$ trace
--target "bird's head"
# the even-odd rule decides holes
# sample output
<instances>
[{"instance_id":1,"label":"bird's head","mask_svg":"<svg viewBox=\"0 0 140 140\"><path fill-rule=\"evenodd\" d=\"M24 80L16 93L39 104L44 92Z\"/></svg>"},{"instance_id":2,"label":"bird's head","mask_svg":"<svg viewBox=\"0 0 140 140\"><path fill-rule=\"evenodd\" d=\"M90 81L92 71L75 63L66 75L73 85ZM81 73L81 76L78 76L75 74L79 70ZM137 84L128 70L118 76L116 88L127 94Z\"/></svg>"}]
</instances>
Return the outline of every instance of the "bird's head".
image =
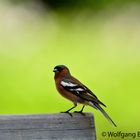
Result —
<instances>
[{"instance_id":1,"label":"bird's head","mask_svg":"<svg viewBox=\"0 0 140 140\"><path fill-rule=\"evenodd\" d=\"M64 76L70 74L69 69L64 65L58 65L54 67L53 71L55 74L56 75L60 75Z\"/></svg>"}]
</instances>

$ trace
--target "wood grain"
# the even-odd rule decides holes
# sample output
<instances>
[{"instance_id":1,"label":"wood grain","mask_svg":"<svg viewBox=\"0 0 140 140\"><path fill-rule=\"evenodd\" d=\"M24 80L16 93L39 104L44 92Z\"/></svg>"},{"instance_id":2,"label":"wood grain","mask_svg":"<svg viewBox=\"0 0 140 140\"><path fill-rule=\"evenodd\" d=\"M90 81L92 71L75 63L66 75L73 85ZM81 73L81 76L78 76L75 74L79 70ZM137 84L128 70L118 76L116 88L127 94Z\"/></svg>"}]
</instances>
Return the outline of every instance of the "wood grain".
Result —
<instances>
[{"instance_id":1,"label":"wood grain","mask_svg":"<svg viewBox=\"0 0 140 140\"><path fill-rule=\"evenodd\" d=\"M71 118L70 114L63 113L59 113L57 114L51 114L31 115L0 115L0 140L95 140L96 138L94 120L93 114L89 113L86 113L85 116L77 113L73 113Z\"/></svg>"}]
</instances>

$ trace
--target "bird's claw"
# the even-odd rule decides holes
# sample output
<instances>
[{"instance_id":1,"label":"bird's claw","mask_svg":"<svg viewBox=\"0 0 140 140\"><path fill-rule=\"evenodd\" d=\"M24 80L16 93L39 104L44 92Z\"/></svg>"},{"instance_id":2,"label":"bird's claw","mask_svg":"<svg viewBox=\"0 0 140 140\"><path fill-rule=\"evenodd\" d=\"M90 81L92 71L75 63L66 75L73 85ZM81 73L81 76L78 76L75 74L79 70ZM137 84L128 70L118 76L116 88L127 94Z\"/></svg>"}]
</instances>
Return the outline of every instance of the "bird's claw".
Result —
<instances>
[{"instance_id":1,"label":"bird's claw","mask_svg":"<svg viewBox=\"0 0 140 140\"><path fill-rule=\"evenodd\" d=\"M72 114L68 111L64 111L66 112L59 112L62 113L66 113L70 115L72 118Z\"/></svg>"}]
</instances>

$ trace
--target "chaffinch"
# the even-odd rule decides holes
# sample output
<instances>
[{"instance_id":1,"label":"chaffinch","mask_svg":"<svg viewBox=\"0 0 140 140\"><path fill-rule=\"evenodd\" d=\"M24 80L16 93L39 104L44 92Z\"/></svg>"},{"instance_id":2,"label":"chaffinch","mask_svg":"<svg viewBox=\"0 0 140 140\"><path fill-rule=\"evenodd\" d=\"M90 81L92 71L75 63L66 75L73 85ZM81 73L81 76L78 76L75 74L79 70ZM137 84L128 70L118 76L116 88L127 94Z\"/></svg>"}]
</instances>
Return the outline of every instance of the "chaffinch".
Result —
<instances>
[{"instance_id":1,"label":"chaffinch","mask_svg":"<svg viewBox=\"0 0 140 140\"><path fill-rule=\"evenodd\" d=\"M85 105L88 105L100 111L107 119L109 121L116 127L116 125L113 121L103 109L101 106L107 107L106 106L106 105L101 102L93 92L78 80L72 76L69 70L66 66L62 65L59 65L55 66L53 71L55 74L54 78L55 80L56 87L58 91L61 95L67 99L68 99L73 102L74 106L66 111L65 113L68 113L77 106L77 103L79 103L83 104L83 106L81 110L76 112L82 113L83 109L84 109Z\"/></svg>"}]
</instances>

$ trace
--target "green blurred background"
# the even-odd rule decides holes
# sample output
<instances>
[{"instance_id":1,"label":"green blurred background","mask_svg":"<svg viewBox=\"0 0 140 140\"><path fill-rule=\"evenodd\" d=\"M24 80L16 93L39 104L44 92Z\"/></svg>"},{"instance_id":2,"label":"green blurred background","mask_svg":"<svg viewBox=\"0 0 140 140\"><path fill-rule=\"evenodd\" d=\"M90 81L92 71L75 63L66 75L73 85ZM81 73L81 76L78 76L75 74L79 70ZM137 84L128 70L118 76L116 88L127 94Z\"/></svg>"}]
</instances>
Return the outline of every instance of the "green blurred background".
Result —
<instances>
[{"instance_id":1,"label":"green blurred background","mask_svg":"<svg viewBox=\"0 0 140 140\"><path fill-rule=\"evenodd\" d=\"M82 0L77 1L71 0L66 1L62 0L34 1L22 1L18 0L4 1L0 0L0 5L0 114L22 114L45 113L51 113L64 111L71 107L72 103L61 97L56 91L53 79L54 75L52 71L54 66L60 64L66 64L70 69L72 74L82 81L85 84L96 94L101 101L107 105L107 109L106 110L119 127L113 128L98 111L86 106L85 111L94 113L98 140L111 139L102 137L101 133L109 131L135 132L140 130L140 113L139 109L140 103L140 5L139 1L134 1L126 0L122 2L121 0L108 1L102 0L87 0L86 2ZM76 110L80 109L83 106L79 105ZM123 138L113 138L118 140Z\"/></svg>"}]
</instances>

